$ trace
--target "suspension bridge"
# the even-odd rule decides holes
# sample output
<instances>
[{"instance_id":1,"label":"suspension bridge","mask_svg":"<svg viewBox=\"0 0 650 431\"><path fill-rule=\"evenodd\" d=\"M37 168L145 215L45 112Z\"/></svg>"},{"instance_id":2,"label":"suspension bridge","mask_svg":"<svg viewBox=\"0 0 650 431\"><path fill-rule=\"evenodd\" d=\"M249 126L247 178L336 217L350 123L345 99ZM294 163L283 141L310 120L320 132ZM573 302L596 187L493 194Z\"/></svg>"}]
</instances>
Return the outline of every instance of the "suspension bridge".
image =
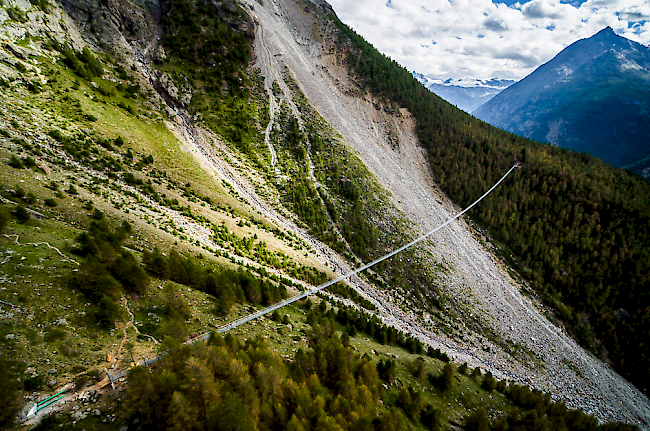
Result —
<instances>
[{"instance_id":1,"label":"suspension bridge","mask_svg":"<svg viewBox=\"0 0 650 431\"><path fill-rule=\"evenodd\" d=\"M459 218L485 198L495 189L516 169L520 167L520 163L516 162L495 184L476 200L464 209L433 229L399 248L352 271L299 294L240 318L216 328L216 333L221 334L238 327L253 320L312 295L326 288L351 277L421 242ZM98 383L98 388L103 388L109 384L114 387L114 382L128 374L130 368L111 375L106 371L107 377ZM40 407L32 409L34 414L62 398L61 392L40 403ZM185 342L185 344L192 344L199 341L205 341L209 339L213 331L207 330L195 337ZM167 351L157 356L140 362L133 365L147 366L152 364L166 356Z\"/></svg>"}]
</instances>

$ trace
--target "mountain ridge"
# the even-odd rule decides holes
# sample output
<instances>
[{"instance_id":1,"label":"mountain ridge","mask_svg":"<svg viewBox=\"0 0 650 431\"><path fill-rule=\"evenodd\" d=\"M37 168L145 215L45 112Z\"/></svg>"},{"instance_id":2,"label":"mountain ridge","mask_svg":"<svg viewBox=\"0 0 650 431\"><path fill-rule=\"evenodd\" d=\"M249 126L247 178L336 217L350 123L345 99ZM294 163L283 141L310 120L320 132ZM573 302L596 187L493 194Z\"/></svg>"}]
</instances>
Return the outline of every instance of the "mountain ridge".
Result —
<instances>
[{"instance_id":1,"label":"mountain ridge","mask_svg":"<svg viewBox=\"0 0 650 431\"><path fill-rule=\"evenodd\" d=\"M553 59L540 67L528 76L473 112L476 117L520 135L583 152L588 152L616 166L628 166L650 155L650 149L643 143L646 138L641 125L649 120L647 85L650 81L650 50L644 46L617 35L608 26L590 38L580 40L567 47Z\"/></svg>"},{"instance_id":2,"label":"mountain ridge","mask_svg":"<svg viewBox=\"0 0 650 431\"><path fill-rule=\"evenodd\" d=\"M435 79L431 79L420 73L413 71L412 75L428 89L453 105L469 113L473 111L509 86L516 82L511 80L493 78L485 80L477 79L450 79L445 80Z\"/></svg>"}]
</instances>

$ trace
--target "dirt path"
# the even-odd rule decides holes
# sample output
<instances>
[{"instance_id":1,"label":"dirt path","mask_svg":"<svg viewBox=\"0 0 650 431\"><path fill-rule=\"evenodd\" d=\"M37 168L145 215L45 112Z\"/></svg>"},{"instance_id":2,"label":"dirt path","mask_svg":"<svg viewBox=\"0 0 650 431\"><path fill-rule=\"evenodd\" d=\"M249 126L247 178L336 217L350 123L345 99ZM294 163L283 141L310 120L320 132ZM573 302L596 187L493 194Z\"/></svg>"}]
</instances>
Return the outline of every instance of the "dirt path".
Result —
<instances>
[{"instance_id":1,"label":"dirt path","mask_svg":"<svg viewBox=\"0 0 650 431\"><path fill-rule=\"evenodd\" d=\"M144 334L140 332L135 323L135 318L128 305L128 301L125 297L124 300L124 304L125 308L131 319L130 322L131 325L137 334L148 338L154 342L154 344L160 344L160 341L148 334Z\"/></svg>"},{"instance_id":2,"label":"dirt path","mask_svg":"<svg viewBox=\"0 0 650 431\"><path fill-rule=\"evenodd\" d=\"M418 326L416 318L385 301L381 292L372 292L370 286L358 286L382 304L388 319L409 330L431 344L440 346L460 360L489 369L498 376L507 377L550 392L565 400L570 407L579 407L603 420L621 420L638 423L637 416L650 418L650 404L645 396L601 362L586 352L544 317L531 301L520 293L518 286L509 276L506 270L475 238L464 222L455 223L435 238L435 246L431 248L436 257L448 260L452 269L448 282L449 293L478 313L506 339L519 343L534 352L539 363L520 362L489 342L492 352L484 352L475 342L461 343L430 332ZM320 70L318 61L324 61L320 44L310 40L311 19L291 2L267 0L263 6L252 0L246 0L254 9L253 13L260 23L256 47L263 45L267 51L282 54L282 64L288 67L302 90L324 118L342 135L393 197L393 203L413 220L421 234L448 218L455 207L429 183L424 156L413 139L401 139L399 150L393 150L381 127L377 126L375 108L368 101L347 95L339 89L341 85ZM277 70L279 63L275 57L261 56L258 61L270 60L266 70ZM581 377L573 369L580 370Z\"/></svg>"},{"instance_id":3,"label":"dirt path","mask_svg":"<svg viewBox=\"0 0 650 431\"><path fill-rule=\"evenodd\" d=\"M128 342L128 328L131 327L134 329L137 334L142 335L149 338L156 344L160 344L160 342L152 336L140 332L135 324L135 318L129 307L127 299L123 297L121 301L122 303L121 305L125 308L127 312L131 319L125 323L123 328L123 337L115 353L113 362L110 369L114 369L120 360L121 359L122 351L125 343Z\"/></svg>"},{"instance_id":4,"label":"dirt path","mask_svg":"<svg viewBox=\"0 0 650 431\"><path fill-rule=\"evenodd\" d=\"M31 243L20 243L18 234L4 234L2 235L8 238L14 238L15 244L25 246L35 246L33 247L42 246L46 246L51 249L57 252L63 259L65 261L73 263L77 265L81 265L77 261L67 256L60 251L57 247L53 246L47 242Z\"/></svg>"}]
</instances>

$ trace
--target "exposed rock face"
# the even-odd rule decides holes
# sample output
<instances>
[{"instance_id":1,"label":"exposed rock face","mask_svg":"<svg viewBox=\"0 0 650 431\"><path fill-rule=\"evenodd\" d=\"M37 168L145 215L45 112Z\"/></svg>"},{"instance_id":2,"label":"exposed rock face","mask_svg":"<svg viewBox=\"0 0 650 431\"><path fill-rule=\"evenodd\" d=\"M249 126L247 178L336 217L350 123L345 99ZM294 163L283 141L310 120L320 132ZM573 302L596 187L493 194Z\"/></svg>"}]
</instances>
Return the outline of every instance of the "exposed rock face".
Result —
<instances>
[{"instance_id":1,"label":"exposed rock face","mask_svg":"<svg viewBox=\"0 0 650 431\"><path fill-rule=\"evenodd\" d=\"M83 0L79 1L67 0L62 0L61 5L65 12L64 17L69 20L68 28L72 28L78 30L78 35L69 42L72 47L78 49L85 45L89 45L97 50L104 49L111 51L126 61L128 66L133 62L133 47L142 49L152 40L156 38L158 27L163 10L163 6L156 0L144 2L136 0Z\"/></svg>"},{"instance_id":2,"label":"exposed rock face","mask_svg":"<svg viewBox=\"0 0 650 431\"><path fill-rule=\"evenodd\" d=\"M156 79L156 84L160 86L170 97L185 107L189 105L191 101L193 93L192 86L188 83L186 77L184 80L186 84L179 86L175 83L173 78L167 72L161 72L156 70L152 72Z\"/></svg>"},{"instance_id":3,"label":"exposed rock face","mask_svg":"<svg viewBox=\"0 0 650 431\"><path fill-rule=\"evenodd\" d=\"M159 44L153 52L152 56L152 60L157 63L159 63L167 59L167 56L163 46Z\"/></svg>"}]
</instances>

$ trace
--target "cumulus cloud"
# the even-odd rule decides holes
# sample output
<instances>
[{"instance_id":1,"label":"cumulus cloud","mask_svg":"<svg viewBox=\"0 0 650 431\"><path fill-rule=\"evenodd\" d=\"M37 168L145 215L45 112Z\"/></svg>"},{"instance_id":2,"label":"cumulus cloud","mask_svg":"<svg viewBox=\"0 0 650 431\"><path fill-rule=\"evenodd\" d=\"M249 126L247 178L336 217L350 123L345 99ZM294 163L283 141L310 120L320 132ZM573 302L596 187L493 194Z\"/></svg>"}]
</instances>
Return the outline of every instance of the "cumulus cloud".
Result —
<instances>
[{"instance_id":1,"label":"cumulus cloud","mask_svg":"<svg viewBox=\"0 0 650 431\"><path fill-rule=\"evenodd\" d=\"M532 0L524 5L521 9L525 17L530 18L545 18L558 19L562 17L563 7L564 5L564 9L574 7L569 5L555 4L546 0Z\"/></svg>"},{"instance_id":2,"label":"cumulus cloud","mask_svg":"<svg viewBox=\"0 0 650 431\"><path fill-rule=\"evenodd\" d=\"M329 0L340 18L380 50L406 67L434 78L498 78L521 79L537 67L548 61L565 47L579 39L589 37L609 25L620 35L646 45L650 44L650 3L646 0L539 0L521 1L510 6L485 0Z\"/></svg>"}]
</instances>

